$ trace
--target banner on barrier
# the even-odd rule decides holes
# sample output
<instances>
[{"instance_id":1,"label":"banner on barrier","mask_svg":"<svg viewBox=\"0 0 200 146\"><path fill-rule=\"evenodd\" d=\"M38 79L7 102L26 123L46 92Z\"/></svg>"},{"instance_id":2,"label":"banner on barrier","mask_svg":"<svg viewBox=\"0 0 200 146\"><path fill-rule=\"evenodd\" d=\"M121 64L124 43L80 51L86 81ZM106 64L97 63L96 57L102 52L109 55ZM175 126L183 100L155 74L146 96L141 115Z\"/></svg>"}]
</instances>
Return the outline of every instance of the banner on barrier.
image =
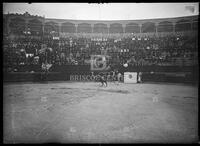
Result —
<instances>
[{"instance_id":1,"label":"banner on barrier","mask_svg":"<svg viewBox=\"0 0 200 146\"><path fill-rule=\"evenodd\" d=\"M137 83L137 73L135 72L124 72L124 83Z\"/></svg>"}]
</instances>

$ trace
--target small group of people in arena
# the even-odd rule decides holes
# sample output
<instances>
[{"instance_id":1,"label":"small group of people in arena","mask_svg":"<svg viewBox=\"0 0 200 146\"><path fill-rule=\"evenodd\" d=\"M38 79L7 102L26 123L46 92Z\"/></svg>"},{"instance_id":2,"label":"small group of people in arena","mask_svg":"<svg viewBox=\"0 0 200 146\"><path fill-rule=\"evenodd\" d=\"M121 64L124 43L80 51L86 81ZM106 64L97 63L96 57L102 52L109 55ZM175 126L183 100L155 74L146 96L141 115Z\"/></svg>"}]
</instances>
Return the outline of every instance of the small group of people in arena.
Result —
<instances>
[{"instance_id":1,"label":"small group of people in arena","mask_svg":"<svg viewBox=\"0 0 200 146\"><path fill-rule=\"evenodd\" d=\"M119 85L122 81L123 83L123 77L122 73L118 72L120 71L114 70L116 71L111 71L112 73L112 75L109 74L109 75L105 75L101 73L100 72L98 80L101 84L101 86L103 86L107 87L108 85L108 83L106 82L110 81L117 85ZM137 83L142 83L142 72L137 72ZM112 80L109 79L110 75L112 77Z\"/></svg>"}]
</instances>

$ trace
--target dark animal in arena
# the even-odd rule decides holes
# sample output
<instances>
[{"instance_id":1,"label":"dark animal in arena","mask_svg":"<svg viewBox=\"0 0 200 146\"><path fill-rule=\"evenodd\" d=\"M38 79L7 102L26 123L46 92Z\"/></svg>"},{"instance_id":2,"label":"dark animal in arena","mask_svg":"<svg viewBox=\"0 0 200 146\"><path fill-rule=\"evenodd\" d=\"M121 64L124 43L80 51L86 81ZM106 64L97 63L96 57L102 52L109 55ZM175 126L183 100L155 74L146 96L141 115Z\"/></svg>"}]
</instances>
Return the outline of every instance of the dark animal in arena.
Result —
<instances>
[{"instance_id":1,"label":"dark animal in arena","mask_svg":"<svg viewBox=\"0 0 200 146\"><path fill-rule=\"evenodd\" d=\"M102 85L101 86L105 85L107 88L107 81L106 77L102 76L104 75L99 75L98 79L99 83L100 81Z\"/></svg>"}]
</instances>

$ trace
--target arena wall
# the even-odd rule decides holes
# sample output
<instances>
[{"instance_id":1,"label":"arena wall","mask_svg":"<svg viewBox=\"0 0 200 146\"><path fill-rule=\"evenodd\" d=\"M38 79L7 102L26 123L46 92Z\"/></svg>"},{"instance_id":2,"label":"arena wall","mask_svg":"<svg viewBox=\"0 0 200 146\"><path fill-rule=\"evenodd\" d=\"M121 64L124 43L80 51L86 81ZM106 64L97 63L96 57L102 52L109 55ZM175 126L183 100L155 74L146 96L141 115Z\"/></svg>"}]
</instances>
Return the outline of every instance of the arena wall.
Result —
<instances>
[{"instance_id":1,"label":"arena wall","mask_svg":"<svg viewBox=\"0 0 200 146\"><path fill-rule=\"evenodd\" d=\"M39 73L6 73L8 74L4 75L4 82L34 82L53 81L70 81L70 75L72 74L60 73L49 73L46 79L41 79L41 74ZM198 79L196 75L192 73L176 73L171 74L161 73L154 72L156 73L151 73L147 72L149 73L143 73L142 77L142 81L145 82L157 82L176 83L197 83L198 81ZM72 81L91 81L89 80L81 80L81 79L77 77L77 79L73 79ZM78 76L81 74L77 75ZM76 75L75 73L74 75ZM85 73L84 75L86 75Z\"/></svg>"},{"instance_id":2,"label":"arena wall","mask_svg":"<svg viewBox=\"0 0 200 146\"><path fill-rule=\"evenodd\" d=\"M179 67L175 66L164 66L166 67L160 66L161 67L155 66L154 66L132 67L130 66L126 68L122 67L118 67L119 71L123 73L127 71L130 72L143 72L142 79L145 82L172 82L189 83L193 83L198 82L198 66ZM91 75L91 73L90 66L80 66L76 65L78 66L60 66L54 67L53 71L49 73L47 79L43 80L50 81L69 81L70 79L70 75ZM9 73L4 73L3 80L4 78L4 82L18 82L23 81L21 82L31 81L33 82L42 81L40 72L13 72ZM100 72L98 72L94 74L98 74Z\"/></svg>"}]
</instances>

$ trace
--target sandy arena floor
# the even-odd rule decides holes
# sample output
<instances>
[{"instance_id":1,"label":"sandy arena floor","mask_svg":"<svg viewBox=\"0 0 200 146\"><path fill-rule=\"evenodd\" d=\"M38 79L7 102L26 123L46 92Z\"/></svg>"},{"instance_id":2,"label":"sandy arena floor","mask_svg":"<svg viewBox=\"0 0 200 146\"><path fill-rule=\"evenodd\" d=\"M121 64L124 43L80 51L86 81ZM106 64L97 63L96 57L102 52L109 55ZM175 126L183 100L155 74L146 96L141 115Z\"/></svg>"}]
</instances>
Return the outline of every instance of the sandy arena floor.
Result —
<instances>
[{"instance_id":1,"label":"sandy arena floor","mask_svg":"<svg viewBox=\"0 0 200 146\"><path fill-rule=\"evenodd\" d=\"M117 85L113 83L109 83L107 88L99 86L99 83L67 82L50 82L46 83L4 83L4 107L3 118L4 122L3 129L3 133L4 143L40 143L47 142L70 143L158 143L186 143L197 142L198 138L198 87L178 84L150 84L145 83L139 84L123 84Z\"/></svg>"}]
</instances>

